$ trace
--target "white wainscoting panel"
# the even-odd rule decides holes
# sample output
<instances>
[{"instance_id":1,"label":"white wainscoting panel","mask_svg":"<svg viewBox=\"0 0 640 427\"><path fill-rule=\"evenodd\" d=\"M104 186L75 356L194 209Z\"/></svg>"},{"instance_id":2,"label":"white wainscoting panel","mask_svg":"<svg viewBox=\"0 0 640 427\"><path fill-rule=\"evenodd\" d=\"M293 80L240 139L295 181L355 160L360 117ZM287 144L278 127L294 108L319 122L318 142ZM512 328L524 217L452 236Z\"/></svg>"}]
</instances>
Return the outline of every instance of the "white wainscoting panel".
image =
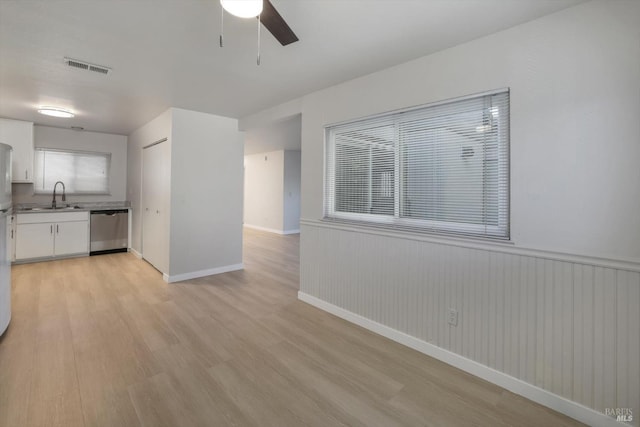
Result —
<instances>
[{"instance_id":1,"label":"white wainscoting panel","mask_svg":"<svg viewBox=\"0 0 640 427\"><path fill-rule=\"evenodd\" d=\"M640 273L631 262L614 267L573 256L569 260L542 253L511 253L503 248L499 250L402 237L392 237L387 233L364 232L321 222L303 221L301 239L301 292L347 311L474 361L539 388L602 413L608 408L632 408L635 427L640 417ZM447 324L448 308L458 310L458 326Z\"/></svg>"}]
</instances>

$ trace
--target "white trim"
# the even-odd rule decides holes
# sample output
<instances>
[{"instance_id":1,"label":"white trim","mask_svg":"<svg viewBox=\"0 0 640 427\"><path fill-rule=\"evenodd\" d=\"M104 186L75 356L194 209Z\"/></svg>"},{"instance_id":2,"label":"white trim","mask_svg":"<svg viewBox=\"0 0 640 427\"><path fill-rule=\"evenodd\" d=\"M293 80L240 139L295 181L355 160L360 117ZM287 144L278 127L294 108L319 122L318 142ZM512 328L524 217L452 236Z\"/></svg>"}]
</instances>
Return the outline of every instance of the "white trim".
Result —
<instances>
[{"instance_id":1,"label":"white trim","mask_svg":"<svg viewBox=\"0 0 640 427\"><path fill-rule=\"evenodd\" d=\"M202 277L218 274L234 271L245 269L243 263L239 263L241 264L236 264L202 270L174 275L168 275L165 273L163 273L163 280L168 283L172 283Z\"/></svg>"},{"instance_id":2,"label":"white trim","mask_svg":"<svg viewBox=\"0 0 640 427\"><path fill-rule=\"evenodd\" d=\"M589 425L618 427L622 425L614 419L592 409L555 394L464 357L366 318L313 296L299 290L298 299L329 313L432 357L533 401Z\"/></svg>"},{"instance_id":3,"label":"white trim","mask_svg":"<svg viewBox=\"0 0 640 427\"><path fill-rule=\"evenodd\" d=\"M247 228L252 229L278 234L282 234L282 230L280 230L264 227L248 224L247 225L246 223L242 225Z\"/></svg>"},{"instance_id":4,"label":"white trim","mask_svg":"<svg viewBox=\"0 0 640 427\"><path fill-rule=\"evenodd\" d=\"M133 248L129 248L129 250L136 258L141 259L142 259L142 254Z\"/></svg>"},{"instance_id":5,"label":"white trim","mask_svg":"<svg viewBox=\"0 0 640 427\"><path fill-rule=\"evenodd\" d=\"M300 229L288 230L281 230L264 227L248 224L243 224L244 227L257 230L262 231L283 235L296 234L300 233Z\"/></svg>"},{"instance_id":6,"label":"white trim","mask_svg":"<svg viewBox=\"0 0 640 427\"><path fill-rule=\"evenodd\" d=\"M554 260L636 272L640 272L640 260L626 259L613 259L550 251L541 249L517 247L510 241L495 241L441 235L400 230L393 230L374 225L370 226L344 222L301 219L299 224L307 226L384 236L394 238L419 241L475 249Z\"/></svg>"},{"instance_id":7,"label":"white trim","mask_svg":"<svg viewBox=\"0 0 640 427\"><path fill-rule=\"evenodd\" d=\"M85 252L81 253L71 254L66 255L56 256L49 256L33 258L29 258L17 259L11 262L12 265L25 264L39 262L56 261L64 259L68 259L84 257L88 257L90 255Z\"/></svg>"}]
</instances>

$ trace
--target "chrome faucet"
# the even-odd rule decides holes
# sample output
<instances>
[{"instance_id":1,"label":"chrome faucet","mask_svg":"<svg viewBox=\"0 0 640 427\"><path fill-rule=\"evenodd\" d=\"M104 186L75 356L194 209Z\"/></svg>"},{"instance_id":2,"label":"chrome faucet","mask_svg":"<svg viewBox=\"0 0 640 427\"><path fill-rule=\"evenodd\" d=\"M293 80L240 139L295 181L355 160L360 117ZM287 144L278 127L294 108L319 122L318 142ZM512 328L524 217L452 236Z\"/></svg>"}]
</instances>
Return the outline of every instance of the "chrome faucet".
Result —
<instances>
[{"instance_id":1,"label":"chrome faucet","mask_svg":"<svg viewBox=\"0 0 640 427\"><path fill-rule=\"evenodd\" d=\"M66 196L65 192L66 192L65 188L65 184L61 181L57 181L54 186L53 192L52 209L56 209L56 189L58 184L61 184L63 189L62 192L62 201L65 202L66 200Z\"/></svg>"}]
</instances>

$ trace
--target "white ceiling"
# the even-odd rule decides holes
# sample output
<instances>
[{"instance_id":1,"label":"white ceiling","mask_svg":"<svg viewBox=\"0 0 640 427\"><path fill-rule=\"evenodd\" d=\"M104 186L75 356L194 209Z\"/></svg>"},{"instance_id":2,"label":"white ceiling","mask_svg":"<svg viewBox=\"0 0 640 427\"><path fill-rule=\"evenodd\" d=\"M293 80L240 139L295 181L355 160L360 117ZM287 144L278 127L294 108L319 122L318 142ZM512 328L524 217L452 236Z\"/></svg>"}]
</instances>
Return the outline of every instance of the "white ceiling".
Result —
<instances>
[{"instance_id":1,"label":"white ceiling","mask_svg":"<svg viewBox=\"0 0 640 427\"><path fill-rule=\"evenodd\" d=\"M283 48L264 28L262 34L262 65L256 66L256 21L225 16L225 48L218 48L220 9L218 0L50 0L10 1L0 0L0 116L32 121L41 124L64 127L80 126L93 131L128 134L171 106L233 117L241 117L319 89L474 39L576 4L582 0L271 0L299 37L299 42ZM109 76L69 68L63 62L64 56L114 68ZM52 119L34 113L38 105L50 105L69 108L78 114L72 119Z\"/></svg>"}]
</instances>

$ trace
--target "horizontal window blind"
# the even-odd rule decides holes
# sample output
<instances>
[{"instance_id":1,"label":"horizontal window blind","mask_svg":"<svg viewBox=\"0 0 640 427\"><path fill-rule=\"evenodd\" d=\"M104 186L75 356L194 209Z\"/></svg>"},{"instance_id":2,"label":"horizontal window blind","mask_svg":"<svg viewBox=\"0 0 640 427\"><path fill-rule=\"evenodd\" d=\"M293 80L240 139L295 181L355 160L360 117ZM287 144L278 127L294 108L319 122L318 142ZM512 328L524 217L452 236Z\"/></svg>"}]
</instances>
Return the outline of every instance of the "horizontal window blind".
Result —
<instances>
[{"instance_id":1,"label":"horizontal window blind","mask_svg":"<svg viewBox=\"0 0 640 427\"><path fill-rule=\"evenodd\" d=\"M509 92L501 92L467 98L364 119L327 128L326 154L325 217L372 222L396 227L429 229L435 231L503 238L509 238Z\"/></svg>"},{"instance_id":2,"label":"horizontal window blind","mask_svg":"<svg viewBox=\"0 0 640 427\"><path fill-rule=\"evenodd\" d=\"M66 194L110 194L109 177L111 154L106 153L71 151L37 148L35 154L34 188L36 193L51 193L56 182L61 181L65 184Z\"/></svg>"}]
</instances>

